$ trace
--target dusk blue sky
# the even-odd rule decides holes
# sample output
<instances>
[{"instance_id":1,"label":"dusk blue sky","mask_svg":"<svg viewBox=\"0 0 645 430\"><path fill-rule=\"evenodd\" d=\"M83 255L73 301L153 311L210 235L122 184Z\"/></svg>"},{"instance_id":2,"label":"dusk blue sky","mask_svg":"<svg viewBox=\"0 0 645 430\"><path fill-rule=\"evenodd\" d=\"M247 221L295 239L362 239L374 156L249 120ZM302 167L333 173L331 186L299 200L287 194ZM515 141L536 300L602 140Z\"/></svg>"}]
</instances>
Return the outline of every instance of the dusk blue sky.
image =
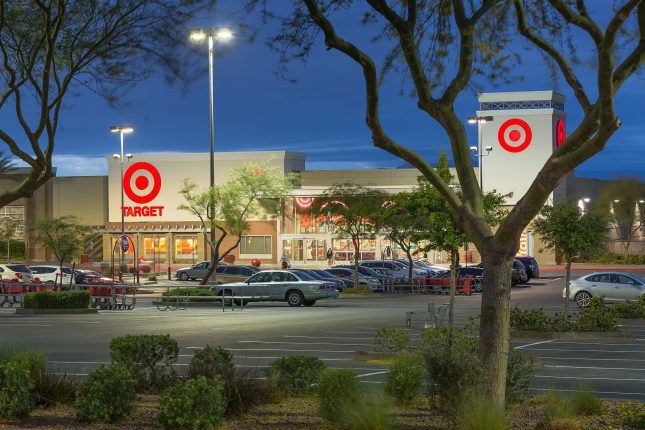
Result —
<instances>
[{"instance_id":1,"label":"dusk blue sky","mask_svg":"<svg viewBox=\"0 0 645 430\"><path fill-rule=\"evenodd\" d=\"M253 43L238 40L215 60L215 151L287 150L307 153L307 169L352 169L398 167L402 161L372 146L369 130L364 123L364 94L360 68L338 52L325 50L321 42L307 64L293 64L289 74L299 81L294 84L276 77L277 55L267 47L262 33ZM155 77L139 85L128 97L128 106L113 111L97 96L90 94L67 98L57 137L54 163L58 170L58 176L103 175L108 172L105 157L119 151L118 135L108 132L111 125L132 124L136 132L126 136L125 151L134 155L152 152L207 152L209 145L208 97L208 75L203 75L185 91L179 86L168 86L161 77ZM606 150L576 169L578 176L605 178L627 175L645 177L642 148L645 137L645 122L642 118L645 83L642 75L632 77L617 97L617 111L624 124L610 141ZM417 109L415 99L400 94L400 77L390 76L383 85L381 96L381 116L386 131L400 143L413 148L435 164L440 151L449 151L447 137L431 119ZM579 121L580 111L567 88L554 86L538 55L530 51L524 53L522 71L526 79L510 86L495 87L483 84L483 91L556 90L566 94L567 130L572 130ZM475 92L465 92L459 97L458 112L464 118L473 115L478 107ZM0 122L21 141L25 141L17 128L7 123L7 115L0 112ZM467 126L472 145L476 145L476 126ZM230 23L216 15L210 19L216 25ZM204 64L208 64L205 44L202 48ZM380 49L365 42L370 52Z\"/></svg>"}]
</instances>

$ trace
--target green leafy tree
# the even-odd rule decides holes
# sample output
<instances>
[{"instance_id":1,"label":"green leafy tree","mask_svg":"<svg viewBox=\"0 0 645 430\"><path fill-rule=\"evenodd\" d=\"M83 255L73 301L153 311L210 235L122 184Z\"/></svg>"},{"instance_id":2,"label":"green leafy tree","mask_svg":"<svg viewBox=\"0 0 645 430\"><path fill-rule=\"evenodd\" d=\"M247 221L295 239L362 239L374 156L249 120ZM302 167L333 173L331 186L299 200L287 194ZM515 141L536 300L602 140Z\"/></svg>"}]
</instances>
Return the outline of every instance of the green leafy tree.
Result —
<instances>
[{"instance_id":1,"label":"green leafy tree","mask_svg":"<svg viewBox=\"0 0 645 430\"><path fill-rule=\"evenodd\" d=\"M248 222L252 217L263 216L272 217L281 211L281 199L289 196L295 179L294 175L285 175L270 167L266 163L250 163L231 170L229 174L230 180L225 183L200 191L194 181L188 178L184 180L180 193L185 202L177 207L195 216L200 220L201 228L214 257L201 283L204 286L209 280L219 262L239 245L242 236L249 228ZM235 237L234 243L225 249L222 248L224 239L229 236ZM215 242L211 241L207 232L212 229L216 229Z\"/></svg>"},{"instance_id":2,"label":"green leafy tree","mask_svg":"<svg viewBox=\"0 0 645 430\"><path fill-rule=\"evenodd\" d=\"M70 262L81 255L84 249L85 238L90 231L89 227L82 225L77 217L73 216L64 216L55 218L45 217L38 220L29 230L32 236L34 241L42 246L56 258L62 273L64 262ZM59 281L62 285L62 276Z\"/></svg>"},{"instance_id":3,"label":"green leafy tree","mask_svg":"<svg viewBox=\"0 0 645 430\"><path fill-rule=\"evenodd\" d=\"M312 211L326 217L328 221L333 224L333 234L340 239L350 239L353 246L354 280L355 285L358 286L358 270L361 252L360 240L374 238L377 229L375 223L382 211L383 204L386 200L386 194L380 190L351 183L336 183L323 192L320 196L316 197L312 205Z\"/></svg>"},{"instance_id":4,"label":"green leafy tree","mask_svg":"<svg viewBox=\"0 0 645 430\"><path fill-rule=\"evenodd\" d=\"M0 109L3 119L0 129L0 139L14 157L26 163L30 171L26 178L15 186L0 193L0 208L22 197L28 197L54 175L52 163L57 130L64 116L63 107L68 99L86 89L103 97L112 105L124 97L133 84L145 78L155 71L162 70L173 76L178 76L185 59L178 55L178 46L186 43L186 26L197 11L202 12L212 4L207 0L133 0L127 1L77 0L27 1L10 0L0 3ZM6 124L18 124L21 131L11 135Z\"/></svg>"},{"instance_id":5,"label":"green leafy tree","mask_svg":"<svg viewBox=\"0 0 645 430\"><path fill-rule=\"evenodd\" d=\"M479 251L485 268L481 309L480 346L482 365L487 378L485 385L489 400L500 408L504 406L506 372L508 360L511 270L521 233L538 213L562 179L576 167L602 151L621 124L614 106L619 93L645 61L645 3L641 0L619 0L612 6L587 8L587 1L543 0L443 0L435 2L416 0L397 2L382 0L301 0L293 3L290 9L276 1L276 10L269 9L274 3L263 0L249 0L249 6L260 8L263 17L278 19L278 33L269 40L280 54L280 65L285 67L293 60L305 60L318 52L317 45L322 36L326 48L345 56L356 65L364 83L365 121L375 146L405 160L420 171L448 203L452 216L468 235ZM581 116L577 124L569 122L569 135L547 160L525 193L495 230L487 221L484 201L472 163L463 116L456 107L462 93L482 83L491 85L516 81L523 77L513 69L522 57L517 52L518 43L522 43L522 51L538 52L555 78L561 77L580 108ZM414 105L444 131L451 148L461 192L457 193L419 153L399 143L381 120L380 84L388 73L398 73L410 87ZM358 17L363 25L348 32L348 22ZM385 55L371 45L370 40L390 49Z\"/></svg>"},{"instance_id":6,"label":"green leafy tree","mask_svg":"<svg viewBox=\"0 0 645 430\"><path fill-rule=\"evenodd\" d=\"M576 256L583 251L591 251L601 246L608 229L608 223L606 218L593 213L583 214L579 207L568 201L552 206L548 205L544 206L539 215L533 222L535 232L540 235L547 248L560 252L564 257L566 264L565 287L565 317L568 313L569 307L569 293L571 264Z\"/></svg>"},{"instance_id":7,"label":"green leafy tree","mask_svg":"<svg viewBox=\"0 0 645 430\"><path fill-rule=\"evenodd\" d=\"M599 202L594 207L594 211L604 214L608 214L609 220L623 249L623 254L625 262L627 262L630 247L636 235L645 224L645 184L636 179L622 179L611 183L604 188L599 198Z\"/></svg>"},{"instance_id":8,"label":"green leafy tree","mask_svg":"<svg viewBox=\"0 0 645 430\"><path fill-rule=\"evenodd\" d=\"M18 225L16 220L8 216L0 217L0 239L7 243L7 260L11 259L10 258L10 248L11 242L14 238L16 233L16 229Z\"/></svg>"}]
</instances>

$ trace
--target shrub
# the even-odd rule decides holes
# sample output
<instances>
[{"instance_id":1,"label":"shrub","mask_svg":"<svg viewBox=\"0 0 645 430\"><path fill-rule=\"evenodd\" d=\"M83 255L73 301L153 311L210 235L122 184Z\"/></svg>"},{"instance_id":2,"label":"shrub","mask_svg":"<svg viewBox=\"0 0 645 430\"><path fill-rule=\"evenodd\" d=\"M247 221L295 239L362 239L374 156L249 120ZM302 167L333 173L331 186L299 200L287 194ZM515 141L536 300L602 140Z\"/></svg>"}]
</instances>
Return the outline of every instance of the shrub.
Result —
<instances>
[{"instance_id":1,"label":"shrub","mask_svg":"<svg viewBox=\"0 0 645 430\"><path fill-rule=\"evenodd\" d=\"M86 291L66 291L62 292L44 291L43 292L27 293L24 297L24 307L30 309L84 309L89 307L90 301L90 294Z\"/></svg>"},{"instance_id":2,"label":"shrub","mask_svg":"<svg viewBox=\"0 0 645 430\"><path fill-rule=\"evenodd\" d=\"M155 273L148 275L148 280L151 281L155 282L159 280L158 279L157 274L153 274Z\"/></svg>"},{"instance_id":3,"label":"shrub","mask_svg":"<svg viewBox=\"0 0 645 430\"><path fill-rule=\"evenodd\" d=\"M552 326L551 330L554 332L568 332L576 330L576 323L572 319L571 315L567 315L555 313L551 320L551 326Z\"/></svg>"},{"instance_id":4,"label":"shrub","mask_svg":"<svg viewBox=\"0 0 645 430\"><path fill-rule=\"evenodd\" d=\"M541 421L536 425L535 430L580 430L581 426L574 418L568 417L558 418L546 419Z\"/></svg>"},{"instance_id":5,"label":"shrub","mask_svg":"<svg viewBox=\"0 0 645 430\"><path fill-rule=\"evenodd\" d=\"M144 389L148 388L157 389L167 386L175 379L176 373L172 365L177 361L179 350L177 342L168 335L129 335L124 337L114 338L110 343L110 355L113 363L122 365L126 367L136 382L137 389Z\"/></svg>"},{"instance_id":6,"label":"shrub","mask_svg":"<svg viewBox=\"0 0 645 430\"><path fill-rule=\"evenodd\" d=\"M217 376L221 377L223 380L227 380L235 370L233 359L233 355L227 350L220 347L212 347L208 345L202 349L197 351L191 360L188 368L187 375L190 379L200 375L210 378Z\"/></svg>"},{"instance_id":7,"label":"shrub","mask_svg":"<svg viewBox=\"0 0 645 430\"><path fill-rule=\"evenodd\" d=\"M583 388L583 389L574 393L570 399L573 408L576 415L586 415L584 416L598 415L602 414L602 401L592 392L590 388Z\"/></svg>"},{"instance_id":8,"label":"shrub","mask_svg":"<svg viewBox=\"0 0 645 430\"><path fill-rule=\"evenodd\" d=\"M423 331L421 335L421 344L423 351L429 379L434 383L430 386L430 394L437 395L443 408L453 412L458 408L462 400L467 396L475 392L481 392L481 387L483 376L483 370L479 363L479 350L478 341L470 331L460 330L451 331L445 328L430 328Z\"/></svg>"},{"instance_id":9,"label":"shrub","mask_svg":"<svg viewBox=\"0 0 645 430\"><path fill-rule=\"evenodd\" d=\"M271 379L261 378L256 369L248 369L244 371L234 371L225 382L225 394L227 402L226 411L226 416L238 416L259 405L271 402L279 397L276 386Z\"/></svg>"},{"instance_id":10,"label":"shrub","mask_svg":"<svg viewBox=\"0 0 645 430\"><path fill-rule=\"evenodd\" d=\"M618 320L616 312L612 307L606 307L601 297L594 297L591 300L589 305L583 309L576 322L576 330L583 332L593 331L598 332L615 331L618 329L617 324Z\"/></svg>"},{"instance_id":11,"label":"shrub","mask_svg":"<svg viewBox=\"0 0 645 430\"><path fill-rule=\"evenodd\" d=\"M624 425L635 428L640 429L645 429L645 403L639 402L633 402L629 401L619 405L619 416L620 422Z\"/></svg>"},{"instance_id":12,"label":"shrub","mask_svg":"<svg viewBox=\"0 0 645 430\"><path fill-rule=\"evenodd\" d=\"M410 347L410 337L408 333L401 329L381 326L377 328L374 337L374 345L376 350L379 351L393 353L397 353L408 350Z\"/></svg>"},{"instance_id":13,"label":"shrub","mask_svg":"<svg viewBox=\"0 0 645 430\"><path fill-rule=\"evenodd\" d=\"M559 393L554 391L550 391L545 395L544 417L544 421L549 422L558 419L571 418L575 417L575 410L571 401Z\"/></svg>"},{"instance_id":14,"label":"shrub","mask_svg":"<svg viewBox=\"0 0 645 430\"><path fill-rule=\"evenodd\" d=\"M162 296L200 296L207 297L215 295L212 289L206 288L194 287L196 288L175 288L168 291L162 293Z\"/></svg>"},{"instance_id":15,"label":"shrub","mask_svg":"<svg viewBox=\"0 0 645 430\"><path fill-rule=\"evenodd\" d=\"M339 423L343 421L343 417L346 413L346 408L352 408L361 403L361 390L357 376L357 372L353 369L327 369L322 373L318 387L319 405L319 413L321 417L330 421Z\"/></svg>"},{"instance_id":16,"label":"shrub","mask_svg":"<svg viewBox=\"0 0 645 430\"><path fill-rule=\"evenodd\" d=\"M396 357L390 368L386 378L385 392L392 397L399 403L408 403L415 399L422 392L425 382L425 377L426 373L422 356L415 354L407 354Z\"/></svg>"},{"instance_id":17,"label":"shrub","mask_svg":"<svg viewBox=\"0 0 645 430\"><path fill-rule=\"evenodd\" d=\"M307 394L315 391L322 372L325 368L324 364L319 358L310 356L298 355L287 357L283 357L273 361L268 371L268 376L274 380L279 390L288 394L297 395Z\"/></svg>"},{"instance_id":18,"label":"shrub","mask_svg":"<svg viewBox=\"0 0 645 430\"><path fill-rule=\"evenodd\" d=\"M353 404L348 404L342 416L342 422L343 428L350 430L387 430L391 428L391 417L387 401L381 397L370 395L367 396L363 395L362 400Z\"/></svg>"},{"instance_id":19,"label":"shrub","mask_svg":"<svg viewBox=\"0 0 645 430\"><path fill-rule=\"evenodd\" d=\"M623 303L617 303L613 305L614 310L619 318L630 319L636 319L645 318L645 296L641 295L636 302L630 301Z\"/></svg>"},{"instance_id":20,"label":"shrub","mask_svg":"<svg viewBox=\"0 0 645 430\"><path fill-rule=\"evenodd\" d=\"M161 398L159 411L156 417L157 424L164 429L205 429L214 428L222 422L226 405L223 390L223 382L217 377L210 379L203 376L198 376L170 388Z\"/></svg>"},{"instance_id":21,"label":"shrub","mask_svg":"<svg viewBox=\"0 0 645 430\"><path fill-rule=\"evenodd\" d=\"M59 404L70 404L74 403L76 393L79 389L79 383L66 374L56 374L45 372L39 372L33 380L35 391L35 400L36 404L46 407Z\"/></svg>"},{"instance_id":22,"label":"shrub","mask_svg":"<svg viewBox=\"0 0 645 430\"><path fill-rule=\"evenodd\" d=\"M20 418L28 416L34 407L34 389L30 374L30 370L24 361L14 360L9 360L0 362L0 406L0 418Z\"/></svg>"},{"instance_id":23,"label":"shrub","mask_svg":"<svg viewBox=\"0 0 645 430\"><path fill-rule=\"evenodd\" d=\"M45 370L47 361L46 356L44 353L37 351L24 350L11 346L3 346L0 350L0 362L14 361L21 367L27 369L31 378L34 379L37 375Z\"/></svg>"},{"instance_id":24,"label":"shrub","mask_svg":"<svg viewBox=\"0 0 645 430\"><path fill-rule=\"evenodd\" d=\"M533 368L531 360L529 356L516 349L511 346L509 350L506 385L506 403L518 403L526 400L529 396L529 386L533 373Z\"/></svg>"},{"instance_id":25,"label":"shrub","mask_svg":"<svg viewBox=\"0 0 645 430\"><path fill-rule=\"evenodd\" d=\"M373 291L369 286L365 285L357 285L359 286L355 286L352 288L344 288L343 290L343 294L366 294L368 295L373 294Z\"/></svg>"},{"instance_id":26,"label":"shrub","mask_svg":"<svg viewBox=\"0 0 645 430\"><path fill-rule=\"evenodd\" d=\"M77 421L86 422L101 421L109 423L116 422L129 416L135 411L136 403L135 382L125 367L119 365L107 366L101 365L98 369L89 374L87 380L77 395L75 404Z\"/></svg>"},{"instance_id":27,"label":"shrub","mask_svg":"<svg viewBox=\"0 0 645 430\"><path fill-rule=\"evenodd\" d=\"M506 430L507 426L504 413L497 407L484 399L485 398L477 393L465 400L460 411L459 421L460 425L460 430Z\"/></svg>"},{"instance_id":28,"label":"shrub","mask_svg":"<svg viewBox=\"0 0 645 430\"><path fill-rule=\"evenodd\" d=\"M511 329L518 330L545 331L544 332L551 331L552 327L551 318L547 315L545 313L543 309L520 310L517 305L510 311L510 323Z\"/></svg>"}]
</instances>

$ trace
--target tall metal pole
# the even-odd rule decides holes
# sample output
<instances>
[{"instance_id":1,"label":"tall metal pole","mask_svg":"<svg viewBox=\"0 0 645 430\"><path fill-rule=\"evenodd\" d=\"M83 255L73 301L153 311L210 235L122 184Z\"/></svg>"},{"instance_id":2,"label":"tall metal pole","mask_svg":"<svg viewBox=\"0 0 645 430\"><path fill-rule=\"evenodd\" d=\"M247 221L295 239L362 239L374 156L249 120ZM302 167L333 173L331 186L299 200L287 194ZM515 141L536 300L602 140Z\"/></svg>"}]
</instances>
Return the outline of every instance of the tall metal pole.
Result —
<instances>
[{"instance_id":1,"label":"tall metal pole","mask_svg":"<svg viewBox=\"0 0 645 430\"><path fill-rule=\"evenodd\" d=\"M484 190L483 187L483 177L482 160L483 156L482 149L482 133L481 126L482 128L482 123L479 119L478 122L478 161L479 179L480 189L483 195Z\"/></svg>"},{"instance_id":2,"label":"tall metal pole","mask_svg":"<svg viewBox=\"0 0 645 430\"><path fill-rule=\"evenodd\" d=\"M122 128L119 132L120 136L120 180L121 202L121 239L120 254L119 277L120 281L122 281L122 270L124 263L124 247L123 242L125 238L124 219L124 191L123 187L124 177L123 165L124 161L124 132Z\"/></svg>"},{"instance_id":3,"label":"tall metal pole","mask_svg":"<svg viewBox=\"0 0 645 430\"><path fill-rule=\"evenodd\" d=\"M209 114L210 120L210 188L211 192L210 196L212 197L212 190L215 184L214 161L214 101L213 78L213 38L212 34L208 34L208 41L209 65L209 74L210 110ZM212 221L215 215L214 211L215 211L214 203L211 198L209 203L209 207L211 222L210 230L211 256L211 264L216 265L214 248L215 240L215 230Z\"/></svg>"}]
</instances>

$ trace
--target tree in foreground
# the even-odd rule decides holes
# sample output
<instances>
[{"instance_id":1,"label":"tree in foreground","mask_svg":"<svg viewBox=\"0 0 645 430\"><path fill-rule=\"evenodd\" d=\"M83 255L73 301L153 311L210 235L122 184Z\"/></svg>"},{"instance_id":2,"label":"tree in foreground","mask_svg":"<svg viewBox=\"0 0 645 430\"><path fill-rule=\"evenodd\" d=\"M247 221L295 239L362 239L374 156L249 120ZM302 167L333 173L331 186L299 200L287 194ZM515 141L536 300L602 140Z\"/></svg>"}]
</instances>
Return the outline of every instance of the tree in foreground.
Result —
<instances>
[{"instance_id":1,"label":"tree in foreground","mask_svg":"<svg viewBox=\"0 0 645 430\"><path fill-rule=\"evenodd\" d=\"M568 200L553 206L549 205L544 206L533 223L535 231L543 240L546 247L562 254L566 263L565 286L565 316L568 315L569 305L570 274L572 262L581 252L594 250L601 246L607 232L608 226L607 219L594 213L587 213L583 214L580 208Z\"/></svg>"},{"instance_id":2,"label":"tree in foreground","mask_svg":"<svg viewBox=\"0 0 645 430\"><path fill-rule=\"evenodd\" d=\"M614 104L619 91L645 60L645 0L617 0L614 6L595 3L592 11L584 0L479 0L404 1L370 0L363 2L348 0L299 0L289 10L279 1L280 9L268 10L272 3L265 0L249 0L250 5L263 9L264 17L277 17L281 30L271 41L281 55L281 64L306 59L314 53L319 34L323 36L326 50L335 50L354 62L362 74L365 93L365 119L375 146L405 160L420 171L448 203L452 216L468 235L480 252L485 268L481 313L480 340L482 364L488 379L486 384L489 400L503 408L509 341L511 268L522 231L537 214L561 180L576 167L604 149L609 139L621 125ZM534 180L496 230L486 221L483 196L472 164L464 125L456 107L457 98L471 86L509 82L521 77L512 70L519 57L516 53L520 42L522 52L537 51L555 77L561 77L574 95L582 113L579 124L570 124L570 134L548 159ZM427 161L413 150L397 142L380 120L379 84L387 72L400 72L411 86L415 105L442 128L450 144L462 195L458 195ZM379 67L369 52L373 50L369 40L391 48L387 54L377 58L383 62ZM361 21L362 26L348 24L352 19Z\"/></svg>"},{"instance_id":3,"label":"tree in foreground","mask_svg":"<svg viewBox=\"0 0 645 430\"><path fill-rule=\"evenodd\" d=\"M386 194L380 190L351 183L338 183L331 186L315 199L312 205L312 211L328 219L333 226L333 233L336 238L343 239L349 238L353 247L354 285L359 286L358 274L359 262L361 258L361 240L374 238L376 231L375 223L383 209L383 205L386 200Z\"/></svg>"},{"instance_id":4,"label":"tree in foreground","mask_svg":"<svg viewBox=\"0 0 645 430\"><path fill-rule=\"evenodd\" d=\"M84 249L85 239L90 229L86 226L81 224L78 218L74 216L64 216L55 218L45 217L40 219L31 227L29 231L32 236L34 241L42 246L47 251L53 254L59 265L61 275L63 266L65 262L71 262L80 256ZM61 276L60 282L62 286L63 277Z\"/></svg>"},{"instance_id":5,"label":"tree in foreground","mask_svg":"<svg viewBox=\"0 0 645 430\"><path fill-rule=\"evenodd\" d=\"M616 234L617 239L622 243L624 263L627 263L630 247L636 235L645 224L645 184L636 179L621 179L610 184L605 187L600 195L598 204L594 205L594 210L604 214L608 214L610 223Z\"/></svg>"},{"instance_id":6,"label":"tree in foreground","mask_svg":"<svg viewBox=\"0 0 645 430\"><path fill-rule=\"evenodd\" d=\"M179 45L185 43L187 31L185 27L197 11L202 11L210 5L209 0L139 0L119 1L97 0L62 0L40 1L7 0L0 3L0 107L3 119L0 129L0 141L7 146L12 156L24 162L30 170L26 178L14 187L0 193L0 208L22 197L28 197L54 175L52 163L57 131L64 115L63 107L70 97L82 89L88 89L114 105L137 82L147 77L155 70L163 70L176 77L182 68L182 57L176 53ZM18 124L20 132L11 133L6 124ZM5 163L0 155L0 168Z\"/></svg>"},{"instance_id":7,"label":"tree in foreground","mask_svg":"<svg viewBox=\"0 0 645 430\"><path fill-rule=\"evenodd\" d=\"M177 207L191 214L198 218L213 259L200 284L205 285L213 274L219 262L239 245L242 235L249 229L248 220L257 217L272 217L279 213L281 206L280 201L291 194L292 185L295 179L292 175L286 175L268 166L268 163L251 163L232 169L229 173L230 181L201 191L190 178L184 180L180 193L185 202ZM232 244L223 250L223 241L229 236L235 238ZM207 233L212 229L216 230L214 244Z\"/></svg>"}]
</instances>

